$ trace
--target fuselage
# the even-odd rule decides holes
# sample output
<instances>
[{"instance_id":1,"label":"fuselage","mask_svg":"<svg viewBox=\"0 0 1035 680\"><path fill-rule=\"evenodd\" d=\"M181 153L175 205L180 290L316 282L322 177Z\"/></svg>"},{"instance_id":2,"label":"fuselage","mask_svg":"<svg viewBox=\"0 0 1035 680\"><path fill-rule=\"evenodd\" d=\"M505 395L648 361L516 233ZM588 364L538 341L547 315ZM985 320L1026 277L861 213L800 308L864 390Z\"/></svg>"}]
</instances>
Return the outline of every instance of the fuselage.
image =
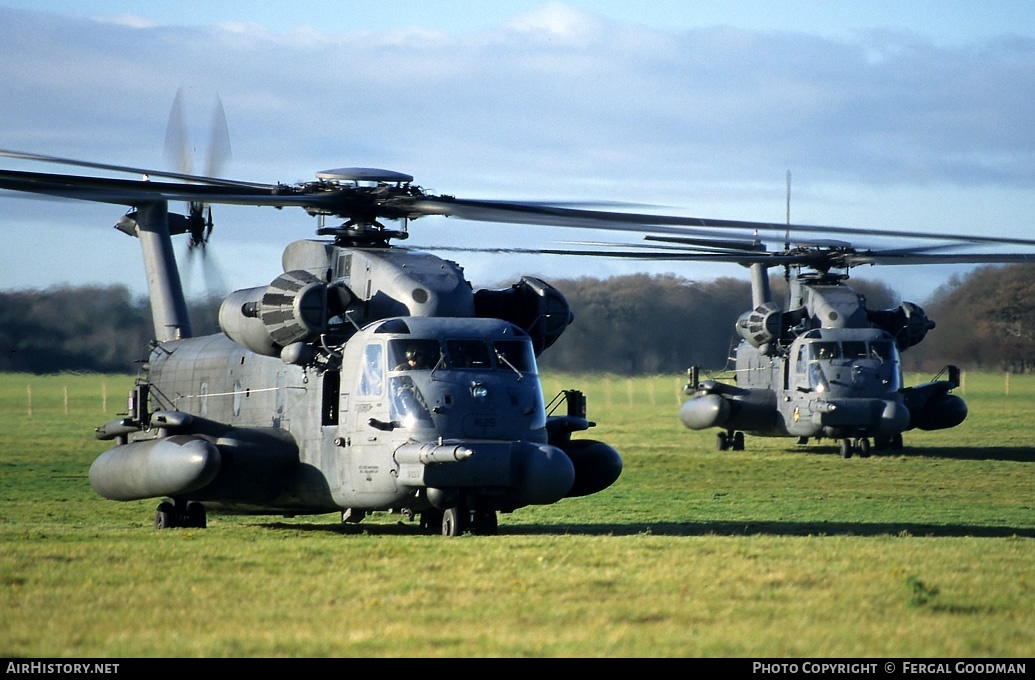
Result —
<instances>
[{"instance_id":1,"label":"fuselage","mask_svg":"<svg viewBox=\"0 0 1035 680\"><path fill-rule=\"evenodd\" d=\"M464 498L466 503L505 512L531 504L553 503L590 484L593 492L613 482L621 466L616 452L604 445L586 455L567 438L574 427L550 432L531 342L526 332L504 320L402 317L375 322L354 335L341 349L340 364L320 370L306 369L248 351L221 335L160 344L151 357L147 380L152 426L123 436L119 445L95 464L91 481L101 494L121 500L162 495L230 511L282 514L405 509L416 511ZM406 361L415 348L424 359L419 366ZM158 445L166 467L153 467ZM602 455L605 481L596 483ZM147 473L148 484L137 487L139 475ZM176 471L169 471L177 457L185 460ZM139 452L135 463L126 452Z\"/></svg>"}]
</instances>

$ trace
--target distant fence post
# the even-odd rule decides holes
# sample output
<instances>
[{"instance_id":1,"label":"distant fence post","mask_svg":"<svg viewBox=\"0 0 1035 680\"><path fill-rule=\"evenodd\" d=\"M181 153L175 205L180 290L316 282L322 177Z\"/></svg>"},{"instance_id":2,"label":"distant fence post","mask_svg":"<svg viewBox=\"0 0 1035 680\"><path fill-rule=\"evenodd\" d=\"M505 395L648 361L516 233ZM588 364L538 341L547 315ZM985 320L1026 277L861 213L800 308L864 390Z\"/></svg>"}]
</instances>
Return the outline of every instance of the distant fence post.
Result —
<instances>
[{"instance_id":1,"label":"distant fence post","mask_svg":"<svg viewBox=\"0 0 1035 680\"><path fill-rule=\"evenodd\" d=\"M30 418L33 414L32 391L32 386L27 384L28 408L28 414Z\"/></svg>"}]
</instances>

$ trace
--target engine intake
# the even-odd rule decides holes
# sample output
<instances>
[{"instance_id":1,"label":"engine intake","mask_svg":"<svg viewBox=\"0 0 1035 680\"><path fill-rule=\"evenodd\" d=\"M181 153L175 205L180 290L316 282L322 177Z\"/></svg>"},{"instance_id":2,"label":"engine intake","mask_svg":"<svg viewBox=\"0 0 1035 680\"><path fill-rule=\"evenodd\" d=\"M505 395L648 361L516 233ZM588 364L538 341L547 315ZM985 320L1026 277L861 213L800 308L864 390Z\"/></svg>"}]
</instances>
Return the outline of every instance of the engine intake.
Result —
<instances>
[{"instance_id":1,"label":"engine intake","mask_svg":"<svg viewBox=\"0 0 1035 680\"><path fill-rule=\"evenodd\" d=\"M302 342L309 342L326 331L329 317L328 286L318 278L305 270L293 270L279 276L267 286L235 291L224 300L219 310L219 323L224 333L231 339L252 351L267 356L280 357L284 348Z\"/></svg>"},{"instance_id":2,"label":"engine intake","mask_svg":"<svg viewBox=\"0 0 1035 680\"><path fill-rule=\"evenodd\" d=\"M736 329L741 338L742 338L765 354L770 354L773 343L780 338L782 327L782 312L778 306L770 302L764 302L753 310L742 314L736 322Z\"/></svg>"}]
</instances>

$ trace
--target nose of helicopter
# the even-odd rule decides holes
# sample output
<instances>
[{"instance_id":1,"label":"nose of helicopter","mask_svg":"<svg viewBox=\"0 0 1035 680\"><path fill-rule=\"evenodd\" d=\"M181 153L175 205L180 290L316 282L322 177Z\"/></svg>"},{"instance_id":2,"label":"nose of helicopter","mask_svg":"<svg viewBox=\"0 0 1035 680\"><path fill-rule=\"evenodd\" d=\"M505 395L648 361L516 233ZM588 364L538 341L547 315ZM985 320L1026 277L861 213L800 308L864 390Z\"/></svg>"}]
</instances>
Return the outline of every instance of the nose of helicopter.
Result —
<instances>
[{"instance_id":1,"label":"nose of helicopter","mask_svg":"<svg viewBox=\"0 0 1035 680\"><path fill-rule=\"evenodd\" d=\"M830 436L836 436L842 429L867 430L875 434L888 435L902 432L907 429L910 421L909 411L905 405L895 400L869 399L833 399L826 402L819 413L821 424Z\"/></svg>"},{"instance_id":2,"label":"nose of helicopter","mask_svg":"<svg viewBox=\"0 0 1035 680\"><path fill-rule=\"evenodd\" d=\"M396 450L395 458L399 466L399 483L408 486L458 490L473 489L483 490L494 489L509 499L509 503L517 506L551 504L567 496L575 484L575 465L562 449L548 444L523 441L460 440L436 444L407 443Z\"/></svg>"}]
</instances>

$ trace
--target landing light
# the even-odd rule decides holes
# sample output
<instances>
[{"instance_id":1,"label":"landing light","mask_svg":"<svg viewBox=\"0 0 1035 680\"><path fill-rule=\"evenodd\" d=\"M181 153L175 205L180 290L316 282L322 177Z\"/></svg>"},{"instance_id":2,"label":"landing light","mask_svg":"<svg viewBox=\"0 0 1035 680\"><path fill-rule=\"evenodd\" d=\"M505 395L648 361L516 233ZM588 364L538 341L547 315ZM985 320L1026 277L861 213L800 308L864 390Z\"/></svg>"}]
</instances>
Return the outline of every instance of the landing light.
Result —
<instances>
[{"instance_id":1,"label":"landing light","mask_svg":"<svg viewBox=\"0 0 1035 680\"><path fill-rule=\"evenodd\" d=\"M485 399L488 395L488 389L482 384L478 383L474 383L471 387L471 393L474 398L479 399Z\"/></svg>"}]
</instances>

